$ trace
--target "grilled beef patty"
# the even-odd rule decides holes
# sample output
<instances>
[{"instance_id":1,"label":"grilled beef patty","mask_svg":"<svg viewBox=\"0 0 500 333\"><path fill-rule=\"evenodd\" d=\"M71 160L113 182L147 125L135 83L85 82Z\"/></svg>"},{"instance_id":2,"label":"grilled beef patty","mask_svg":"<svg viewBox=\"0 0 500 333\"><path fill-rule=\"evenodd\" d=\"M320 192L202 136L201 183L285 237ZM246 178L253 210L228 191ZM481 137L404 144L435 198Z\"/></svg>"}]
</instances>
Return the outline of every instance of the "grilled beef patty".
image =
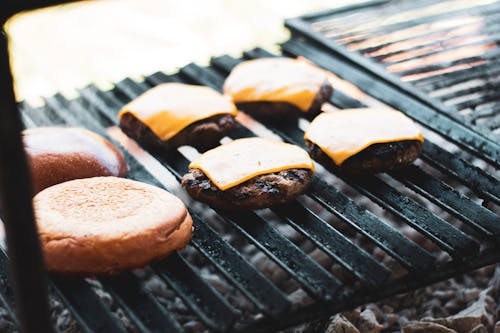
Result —
<instances>
[{"instance_id":1,"label":"grilled beef patty","mask_svg":"<svg viewBox=\"0 0 500 333\"><path fill-rule=\"evenodd\" d=\"M309 117L313 117L320 113L322 104L329 100L333 92L332 85L326 80L322 85L318 93L315 97L308 111L306 112L291 104L286 102L251 102L237 103L236 105L240 111L241 110L258 119L270 121L274 122L286 120L296 120L301 115L307 115Z\"/></svg>"},{"instance_id":2,"label":"grilled beef patty","mask_svg":"<svg viewBox=\"0 0 500 333\"><path fill-rule=\"evenodd\" d=\"M202 151L207 150L219 145L219 141L229 133L236 126L236 120L232 115L226 114L216 115L212 117L200 120L190 125L182 130L169 140L163 141L151 131L152 130L130 113L125 113L120 121L120 127L128 136L149 147L161 148L169 150L184 145L190 145Z\"/></svg>"},{"instance_id":3,"label":"grilled beef patty","mask_svg":"<svg viewBox=\"0 0 500 333\"><path fill-rule=\"evenodd\" d=\"M213 183L201 170L191 168L184 176L182 180L182 185L193 198L206 203L213 207L227 210L250 209L259 209L289 202L305 192L308 188L310 184L312 176L311 170L303 169L291 169L257 176L241 184L223 191L216 187Z\"/></svg>"},{"instance_id":4,"label":"grilled beef patty","mask_svg":"<svg viewBox=\"0 0 500 333\"><path fill-rule=\"evenodd\" d=\"M371 145L360 152L352 156L343 162L340 167L335 164L328 155L323 152L320 147L306 139L306 144L309 150L311 157L330 169L335 169L347 173L355 174L368 173L374 173L383 172L403 167L412 163L419 155L422 149L422 142L415 140L408 140L385 143L378 143Z\"/></svg>"}]
</instances>

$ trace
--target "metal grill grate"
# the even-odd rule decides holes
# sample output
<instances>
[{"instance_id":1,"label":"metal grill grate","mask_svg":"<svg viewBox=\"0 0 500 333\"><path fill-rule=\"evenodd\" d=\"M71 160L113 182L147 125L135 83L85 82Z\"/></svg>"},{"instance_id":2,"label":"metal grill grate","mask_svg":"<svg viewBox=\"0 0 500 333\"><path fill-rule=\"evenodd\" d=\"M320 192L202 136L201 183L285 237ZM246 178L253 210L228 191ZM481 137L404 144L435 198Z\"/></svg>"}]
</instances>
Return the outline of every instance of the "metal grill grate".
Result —
<instances>
[{"instance_id":1,"label":"metal grill grate","mask_svg":"<svg viewBox=\"0 0 500 333\"><path fill-rule=\"evenodd\" d=\"M458 0L436 1L373 1L363 4L288 20L286 24L296 35L304 36L328 49L330 56L337 58L347 58L371 78L380 81L396 90L414 98L424 107L439 111L480 134L488 144L500 142L500 66L499 60L500 24L500 2L491 0L469 1ZM498 166L498 144L494 150L484 149L473 144L470 148L480 150ZM372 88L369 93L380 99L385 95L385 89Z\"/></svg>"},{"instance_id":2,"label":"metal grill grate","mask_svg":"<svg viewBox=\"0 0 500 333\"><path fill-rule=\"evenodd\" d=\"M254 305L252 321L244 317L243 310L224 296L205 279L187 251L183 251L151 266L152 274L159 277L182 301L190 312L210 331L269 332L306 321L324 317L338 311L432 283L500 260L500 217L494 212L500 203L500 183L493 175L451 152L429 139L425 142L422 161L408 169L382 176L373 176L355 179L339 174L332 175L325 171L318 173L306 198L286 206L271 209L273 217L269 218L258 212L241 214L222 212L216 214L232 232L253 245L273 262L311 298L310 304L300 306L292 301L285 290L257 268L239 248L226 240L226 234L214 228L206 215L207 208L198 204L191 207L195 229L192 247L225 280ZM241 59L223 56L212 59L210 68L190 64L174 75L152 74L143 83L128 79L119 82L112 91L103 91L93 86L82 89L78 98L70 100L59 94L46 99L44 107L34 108L21 103L22 116L26 127L56 125L82 126L99 133L119 145L109 128L117 125L117 113L122 105L156 84L175 81L207 85L220 90L225 76ZM145 281L138 271L98 280L139 332L183 332L178 318L164 307L157 295L145 286ZM90 281L78 278L52 277L50 285L53 296L65 304L84 332L125 332L125 328L96 293ZM454 142L473 134L434 113L430 118L419 108L412 110L411 105L402 109L440 135ZM287 224L296 230L330 258L351 278L347 278L323 267L283 233L277 226ZM178 181L186 171L189 161L181 151L166 153L150 149L150 154ZM129 178L164 187L165 182L155 177L137 156L123 149L130 168ZM296 125L276 126L265 124L266 128L286 141L304 146L302 128ZM366 101L351 98L346 91L336 90L331 100L333 107L342 108L362 106ZM261 125L247 116L231 134L231 138L254 136ZM436 246L433 251L410 240L401 230L404 225L409 225ZM5 276L0 277L1 302L10 312L14 304ZM392 258L393 265L382 264L371 252L372 248L379 248ZM338 76L356 69L349 64L324 66ZM368 198L388 212L391 222L378 209L365 207L359 203ZM245 53L246 58L272 56L261 48ZM310 48L311 60L324 65L323 53ZM291 41L283 47L289 53L299 50L302 44ZM6 253L0 252L0 272L5 273ZM428 202L440 207L449 217L430 209ZM359 193L345 191L335 183L342 182ZM355 235L362 235L367 242L362 244L354 241ZM355 234L350 234L335 224L345 224ZM477 154L476 159L483 157L477 150L470 149ZM368 87L355 81L363 90ZM460 182L462 190L454 189ZM466 142L468 148L476 143Z\"/></svg>"}]
</instances>

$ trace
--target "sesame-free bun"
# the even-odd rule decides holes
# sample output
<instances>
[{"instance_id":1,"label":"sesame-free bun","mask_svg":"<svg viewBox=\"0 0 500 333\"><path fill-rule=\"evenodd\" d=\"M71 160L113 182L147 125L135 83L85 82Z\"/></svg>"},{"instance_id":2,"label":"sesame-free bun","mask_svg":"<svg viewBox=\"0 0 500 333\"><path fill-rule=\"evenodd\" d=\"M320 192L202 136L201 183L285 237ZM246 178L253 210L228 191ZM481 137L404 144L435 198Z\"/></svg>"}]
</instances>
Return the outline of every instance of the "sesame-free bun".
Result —
<instances>
[{"instance_id":1,"label":"sesame-free bun","mask_svg":"<svg viewBox=\"0 0 500 333\"><path fill-rule=\"evenodd\" d=\"M164 258L175 250L184 248L191 238L192 232L192 220L186 208L180 199L162 189L146 184L122 178L112 177L96 177L65 182L48 188L37 194L33 199L38 230L47 267L49 271L58 273L87 275L110 274L129 269L143 267L153 260Z\"/></svg>"},{"instance_id":2,"label":"sesame-free bun","mask_svg":"<svg viewBox=\"0 0 500 333\"><path fill-rule=\"evenodd\" d=\"M82 128L44 127L23 130L23 140L30 164L34 191L36 193L50 186L75 179L103 176L115 176L124 177L127 171L127 165L121 152L107 140L97 134Z\"/></svg>"}]
</instances>

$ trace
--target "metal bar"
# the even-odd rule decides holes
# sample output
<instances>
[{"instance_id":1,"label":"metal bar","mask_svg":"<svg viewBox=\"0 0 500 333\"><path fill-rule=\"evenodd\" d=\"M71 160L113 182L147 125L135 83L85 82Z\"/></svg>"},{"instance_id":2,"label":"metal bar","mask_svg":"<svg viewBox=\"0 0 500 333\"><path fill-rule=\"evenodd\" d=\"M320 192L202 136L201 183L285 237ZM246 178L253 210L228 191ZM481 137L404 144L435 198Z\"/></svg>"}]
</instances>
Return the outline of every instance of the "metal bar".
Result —
<instances>
[{"instance_id":1,"label":"metal bar","mask_svg":"<svg viewBox=\"0 0 500 333\"><path fill-rule=\"evenodd\" d=\"M491 211L480 205L474 202L445 183L434 178L427 174L420 168L414 165L402 170L389 173L404 184L418 193L424 196L437 205L451 213L478 231L487 235L492 238L500 239L500 217Z\"/></svg>"},{"instance_id":2,"label":"metal bar","mask_svg":"<svg viewBox=\"0 0 500 333\"><path fill-rule=\"evenodd\" d=\"M371 290L361 289L351 294L346 295L336 302L325 304L317 303L304 307L298 309L289 313L287 320L278 322L266 320L251 324L241 331L244 333L269 333L279 331L289 326L293 326L301 323L330 317L332 313L336 313L350 309L354 309L358 306L389 297L389 296L411 291L441 281L448 279L458 274L473 270L477 268L500 262L500 248L496 247L482 253L482 255L476 258L471 258L460 263L454 262L438 266L427 274L421 276L417 279L414 275L409 275L401 279L395 281L375 291Z\"/></svg>"},{"instance_id":3,"label":"metal bar","mask_svg":"<svg viewBox=\"0 0 500 333\"><path fill-rule=\"evenodd\" d=\"M312 240L317 246L336 260L343 267L354 274L364 285L375 286L381 285L389 276L391 272L384 267L380 265L372 256L348 239L340 232L307 208L307 214L294 203L284 206L278 207L272 210L276 213L294 228Z\"/></svg>"},{"instance_id":4,"label":"metal bar","mask_svg":"<svg viewBox=\"0 0 500 333\"><path fill-rule=\"evenodd\" d=\"M9 262L7 254L3 248L0 251L0 296L1 302L11 319L13 320L14 324L18 325L17 319L15 313L15 301L13 291L9 283L9 278L8 273L9 267Z\"/></svg>"},{"instance_id":5,"label":"metal bar","mask_svg":"<svg viewBox=\"0 0 500 333\"><path fill-rule=\"evenodd\" d=\"M327 35L331 38L340 41L344 40L348 38L349 43L357 43L373 37L382 36L419 26L428 25L433 23L440 19L456 19L461 16L467 17L479 15L487 17L496 13L500 10L499 6L490 4L482 5L466 9L462 9L447 11L414 19L403 20L402 22L386 24L381 18L392 16L394 14L398 15L402 13L402 8L393 4L389 4L384 12L383 8L377 8L376 12L368 13L361 19L356 20L344 18L347 22L348 26L336 24L329 24L338 28L339 34L332 34L330 30L322 30L314 29L317 31ZM324 24L329 19L326 17L317 17L315 22L308 22L307 17L301 17L291 20L301 20L314 25ZM366 29L362 30L356 29L353 35L354 22L364 22L365 24L375 22L376 18L378 24L372 24ZM420 1L411 3L413 2L402 3L403 6L417 4L419 7L414 6L413 11L427 7L428 3ZM438 31L446 31L446 29L433 29L426 28L423 33L417 36L423 36ZM354 34L358 33L358 39ZM384 46L384 43L379 46Z\"/></svg>"},{"instance_id":6,"label":"metal bar","mask_svg":"<svg viewBox=\"0 0 500 333\"><path fill-rule=\"evenodd\" d=\"M10 271L16 303L16 310L21 332L53 332L50 322L48 300L47 275L43 262L43 258L35 222L35 217L31 201L33 192L31 182L31 178L21 138L22 125L16 104L10 67L7 38L2 29L0 35L0 87L0 105L2 109L0 113L0 200L2 207L10 265Z\"/></svg>"},{"instance_id":7,"label":"metal bar","mask_svg":"<svg viewBox=\"0 0 500 333\"><path fill-rule=\"evenodd\" d=\"M218 332L225 332L231 329L236 319L236 314L230 304L210 285L203 280L198 273L183 257L175 252L166 259L158 263L153 264L152 266L162 279L179 295L187 306L210 328Z\"/></svg>"},{"instance_id":8,"label":"metal bar","mask_svg":"<svg viewBox=\"0 0 500 333\"><path fill-rule=\"evenodd\" d=\"M54 291L72 313L75 318L80 324L83 330L87 333L126 333L126 330L120 321L115 318L92 289L90 285L81 278L77 278L65 276L54 276L51 278Z\"/></svg>"},{"instance_id":9,"label":"metal bar","mask_svg":"<svg viewBox=\"0 0 500 333\"><path fill-rule=\"evenodd\" d=\"M124 273L118 276L99 279L105 288L110 291L114 298L140 331L146 333L153 332L162 333L180 333L185 332L177 322L163 307L153 296L153 295L142 286L138 278L131 273Z\"/></svg>"},{"instance_id":10,"label":"metal bar","mask_svg":"<svg viewBox=\"0 0 500 333\"><path fill-rule=\"evenodd\" d=\"M201 221L197 218L193 217L196 231L193 236L193 245L213 263L224 275L229 280L249 299L262 311L266 314L277 319L289 309L290 304L282 292L261 273L253 268L250 263L239 254L235 249L220 238L211 227Z\"/></svg>"},{"instance_id":11,"label":"metal bar","mask_svg":"<svg viewBox=\"0 0 500 333\"><path fill-rule=\"evenodd\" d=\"M430 141L426 140L423 145L423 152L422 157L425 161L466 184L481 196L489 199L498 204L500 203L500 184L499 180L488 174L481 169L445 150Z\"/></svg>"}]
</instances>

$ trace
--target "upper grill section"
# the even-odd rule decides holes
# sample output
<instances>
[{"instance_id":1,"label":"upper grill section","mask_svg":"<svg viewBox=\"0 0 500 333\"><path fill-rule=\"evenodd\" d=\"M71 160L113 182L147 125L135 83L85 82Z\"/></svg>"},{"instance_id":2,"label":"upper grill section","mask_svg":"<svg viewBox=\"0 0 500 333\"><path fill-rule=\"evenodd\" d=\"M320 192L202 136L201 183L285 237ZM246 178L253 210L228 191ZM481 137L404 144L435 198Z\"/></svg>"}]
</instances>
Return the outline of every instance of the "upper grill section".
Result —
<instances>
[{"instance_id":1,"label":"upper grill section","mask_svg":"<svg viewBox=\"0 0 500 333\"><path fill-rule=\"evenodd\" d=\"M374 1L364 4L289 20L287 25L293 32L310 37L328 47L335 53L348 57L365 69L376 74L388 82L396 85L407 93L474 130L493 141L498 142L500 131L500 63L498 59L500 52L500 2L489 0L469 1L461 0L439 1Z\"/></svg>"}]
</instances>

